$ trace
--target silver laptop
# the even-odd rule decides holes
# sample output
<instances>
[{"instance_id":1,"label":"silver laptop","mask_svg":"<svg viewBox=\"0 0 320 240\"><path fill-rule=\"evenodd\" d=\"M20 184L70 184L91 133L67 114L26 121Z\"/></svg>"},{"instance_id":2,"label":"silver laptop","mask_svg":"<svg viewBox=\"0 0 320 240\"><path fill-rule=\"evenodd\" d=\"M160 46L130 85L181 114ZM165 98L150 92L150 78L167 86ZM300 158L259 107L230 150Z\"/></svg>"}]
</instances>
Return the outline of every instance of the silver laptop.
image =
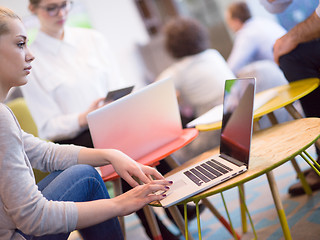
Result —
<instances>
[{"instance_id":1,"label":"silver laptop","mask_svg":"<svg viewBox=\"0 0 320 240\"><path fill-rule=\"evenodd\" d=\"M182 134L182 127L175 89L172 80L167 79L158 81L130 94L125 96L90 113L87 118L90 132L93 142L95 148L112 148L120 150L132 158L136 160L169 143L174 140Z\"/></svg>"},{"instance_id":2,"label":"silver laptop","mask_svg":"<svg viewBox=\"0 0 320 240\"><path fill-rule=\"evenodd\" d=\"M174 183L166 193L167 197L160 201L163 207L169 207L203 191L227 180L244 172L248 169L250 149L252 135L253 115L253 111L255 91L255 78L246 78L240 79L226 80L225 85L223 108L222 126L220 140L220 153L193 165L166 178ZM158 192L159 195L164 192Z\"/></svg>"}]
</instances>

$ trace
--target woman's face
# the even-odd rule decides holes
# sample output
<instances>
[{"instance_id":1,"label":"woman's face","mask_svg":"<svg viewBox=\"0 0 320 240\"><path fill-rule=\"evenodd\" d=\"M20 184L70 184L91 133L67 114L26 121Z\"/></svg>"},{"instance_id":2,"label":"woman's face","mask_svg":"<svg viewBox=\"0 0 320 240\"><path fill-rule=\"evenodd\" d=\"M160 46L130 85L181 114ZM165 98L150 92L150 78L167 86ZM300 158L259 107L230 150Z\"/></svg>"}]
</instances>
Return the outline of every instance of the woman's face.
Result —
<instances>
[{"instance_id":1,"label":"woman's face","mask_svg":"<svg viewBox=\"0 0 320 240\"><path fill-rule=\"evenodd\" d=\"M31 67L30 63L32 62L34 58L27 47L27 38L26 31L22 22L18 19L7 18L7 24L9 32L4 34L0 36L0 84L2 92L7 92L11 87L23 85L27 83L27 75L30 73Z\"/></svg>"},{"instance_id":2,"label":"woman's face","mask_svg":"<svg viewBox=\"0 0 320 240\"><path fill-rule=\"evenodd\" d=\"M29 8L32 12L32 13L36 14L40 22L42 31L50 35L55 37L63 32L63 28L65 23L67 19L68 14L72 4L73 3L69 0L41 0L38 6L30 5Z\"/></svg>"}]
</instances>

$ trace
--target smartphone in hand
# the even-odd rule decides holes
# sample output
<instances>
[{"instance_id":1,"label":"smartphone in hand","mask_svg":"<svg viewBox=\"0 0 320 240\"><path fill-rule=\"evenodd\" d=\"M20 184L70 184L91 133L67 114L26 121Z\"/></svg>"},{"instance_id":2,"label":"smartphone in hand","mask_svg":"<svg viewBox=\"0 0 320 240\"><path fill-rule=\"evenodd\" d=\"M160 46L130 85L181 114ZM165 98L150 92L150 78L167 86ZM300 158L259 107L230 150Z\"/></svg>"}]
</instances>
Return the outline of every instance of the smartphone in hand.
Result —
<instances>
[{"instance_id":1,"label":"smartphone in hand","mask_svg":"<svg viewBox=\"0 0 320 240\"><path fill-rule=\"evenodd\" d=\"M106 98L105 97L105 102L115 101L116 100L132 92L132 91L134 87L133 85L131 86L129 86L124 88L118 89L111 91L108 92Z\"/></svg>"}]
</instances>

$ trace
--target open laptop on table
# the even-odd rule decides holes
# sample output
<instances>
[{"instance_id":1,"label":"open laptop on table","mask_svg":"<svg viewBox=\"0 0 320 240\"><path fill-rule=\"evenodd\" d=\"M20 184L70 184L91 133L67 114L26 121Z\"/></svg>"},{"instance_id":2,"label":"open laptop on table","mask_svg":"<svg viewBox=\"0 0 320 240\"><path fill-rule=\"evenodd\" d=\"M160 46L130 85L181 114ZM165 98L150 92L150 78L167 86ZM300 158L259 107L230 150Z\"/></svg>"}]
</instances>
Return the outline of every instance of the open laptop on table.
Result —
<instances>
[{"instance_id":1,"label":"open laptop on table","mask_svg":"<svg viewBox=\"0 0 320 240\"><path fill-rule=\"evenodd\" d=\"M181 121L180 114L173 82L169 78L152 83L137 91L123 97L88 114L88 123L90 132L93 142L95 148L112 148L117 149L125 153L132 158L137 160L175 140L181 136L183 131ZM112 165L104 166L101 171L105 176L114 171Z\"/></svg>"},{"instance_id":2,"label":"open laptop on table","mask_svg":"<svg viewBox=\"0 0 320 240\"><path fill-rule=\"evenodd\" d=\"M165 207L169 207L214 186L240 174L248 170L250 149L252 135L253 113L255 90L255 78L245 78L241 79L226 80L225 85L223 108L222 126L220 140L220 154L209 157L209 158L197 163L166 178L174 183L166 193L167 197L159 202Z\"/></svg>"}]
</instances>

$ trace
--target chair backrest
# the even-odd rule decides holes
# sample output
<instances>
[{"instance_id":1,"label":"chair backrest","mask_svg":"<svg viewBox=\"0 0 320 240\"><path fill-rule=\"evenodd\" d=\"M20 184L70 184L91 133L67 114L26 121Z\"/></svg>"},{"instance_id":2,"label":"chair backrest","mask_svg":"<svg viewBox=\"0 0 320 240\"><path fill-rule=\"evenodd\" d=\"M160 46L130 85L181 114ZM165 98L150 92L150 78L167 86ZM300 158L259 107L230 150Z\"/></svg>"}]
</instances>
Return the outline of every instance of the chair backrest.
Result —
<instances>
[{"instance_id":1,"label":"chair backrest","mask_svg":"<svg viewBox=\"0 0 320 240\"><path fill-rule=\"evenodd\" d=\"M38 136L38 130L36 125L29 110L25 101L24 98L20 97L19 97L7 103L7 106L12 110L16 117L22 129L26 132L35 135L33 136Z\"/></svg>"},{"instance_id":2,"label":"chair backrest","mask_svg":"<svg viewBox=\"0 0 320 240\"><path fill-rule=\"evenodd\" d=\"M25 98L19 97L5 104L12 110L16 117L22 129L26 132L32 134L37 137L38 137L38 131L35 123L30 112L24 99ZM46 176L49 174L45 172L43 172L37 169L33 169L35 177L37 183L41 180Z\"/></svg>"}]
</instances>

